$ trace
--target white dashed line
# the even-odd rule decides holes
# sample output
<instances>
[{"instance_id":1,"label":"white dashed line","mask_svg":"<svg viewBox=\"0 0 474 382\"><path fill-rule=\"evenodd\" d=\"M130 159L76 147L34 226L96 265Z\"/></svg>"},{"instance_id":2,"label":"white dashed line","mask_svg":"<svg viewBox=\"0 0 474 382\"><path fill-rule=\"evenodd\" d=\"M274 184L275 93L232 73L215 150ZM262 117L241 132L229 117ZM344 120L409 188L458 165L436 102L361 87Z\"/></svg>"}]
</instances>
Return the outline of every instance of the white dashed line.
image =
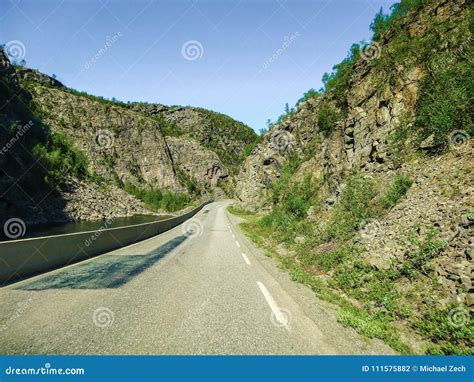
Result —
<instances>
[{"instance_id":1,"label":"white dashed line","mask_svg":"<svg viewBox=\"0 0 474 382\"><path fill-rule=\"evenodd\" d=\"M241 253L242 256L247 265L251 265L250 261L246 255L247 254Z\"/></svg>"},{"instance_id":2,"label":"white dashed line","mask_svg":"<svg viewBox=\"0 0 474 382\"><path fill-rule=\"evenodd\" d=\"M235 239L235 235L233 233L232 235L233 239Z\"/></svg>"},{"instance_id":3,"label":"white dashed line","mask_svg":"<svg viewBox=\"0 0 474 382\"><path fill-rule=\"evenodd\" d=\"M236 240L235 242L238 247L240 248L240 245L238 241Z\"/></svg>"},{"instance_id":4,"label":"white dashed line","mask_svg":"<svg viewBox=\"0 0 474 382\"><path fill-rule=\"evenodd\" d=\"M263 283L257 281L257 283L261 291L265 298L273 313L276 320L283 326L289 331L288 320L285 316L281 311L273 298Z\"/></svg>"}]
</instances>

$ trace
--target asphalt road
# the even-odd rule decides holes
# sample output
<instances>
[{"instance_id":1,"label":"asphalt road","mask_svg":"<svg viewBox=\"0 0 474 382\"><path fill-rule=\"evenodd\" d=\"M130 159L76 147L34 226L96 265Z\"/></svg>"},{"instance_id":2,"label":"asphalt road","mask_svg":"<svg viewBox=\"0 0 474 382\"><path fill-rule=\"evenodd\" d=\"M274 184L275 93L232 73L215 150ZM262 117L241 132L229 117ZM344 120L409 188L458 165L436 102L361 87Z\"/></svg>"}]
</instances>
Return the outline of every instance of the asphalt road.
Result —
<instances>
[{"instance_id":1,"label":"asphalt road","mask_svg":"<svg viewBox=\"0 0 474 382\"><path fill-rule=\"evenodd\" d=\"M191 220L161 235L122 249L5 287L0 290L0 354L389 354L394 353L383 343L361 337L351 329L342 327L337 321L332 307L318 300L309 289L290 280L287 274L281 271L238 230L238 219L225 211L229 201L209 204Z\"/></svg>"}]
</instances>

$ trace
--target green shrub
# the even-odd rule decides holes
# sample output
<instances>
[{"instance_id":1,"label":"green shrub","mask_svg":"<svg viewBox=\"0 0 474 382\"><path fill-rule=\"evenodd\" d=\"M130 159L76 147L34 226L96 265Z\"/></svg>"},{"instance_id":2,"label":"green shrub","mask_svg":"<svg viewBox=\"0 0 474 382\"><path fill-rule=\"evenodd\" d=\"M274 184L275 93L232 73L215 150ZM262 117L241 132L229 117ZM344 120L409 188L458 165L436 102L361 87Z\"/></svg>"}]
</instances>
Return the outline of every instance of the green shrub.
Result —
<instances>
[{"instance_id":1,"label":"green shrub","mask_svg":"<svg viewBox=\"0 0 474 382\"><path fill-rule=\"evenodd\" d=\"M320 92L319 92L314 89L309 89L308 91L304 93L303 97L302 97L297 101L295 106L297 107L302 103L310 99L315 99L319 97L320 96Z\"/></svg>"},{"instance_id":2,"label":"green shrub","mask_svg":"<svg viewBox=\"0 0 474 382\"><path fill-rule=\"evenodd\" d=\"M415 128L420 131L419 138L420 141L433 134L435 144L441 148L446 148L449 143L449 136L452 131L457 130L464 130L470 135L474 134L474 111L472 100L472 96L474 88L474 72L472 63L468 60L448 65L445 70L438 72L434 77L428 76L422 83L422 96L418 104L417 111L417 117L415 123Z\"/></svg>"},{"instance_id":3,"label":"green shrub","mask_svg":"<svg viewBox=\"0 0 474 382\"><path fill-rule=\"evenodd\" d=\"M362 177L360 174L354 174L346 178L346 185L341 194L340 198L334 207L327 226L325 232L327 240L334 239L343 240L347 239L351 236L353 231L357 230L362 221L373 217L372 201L377 192L375 182L371 179Z\"/></svg>"},{"instance_id":4,"label":"green shrub","mask_svg":"<svg viewBox=\"0 0 474 382\"><path fill-rule=\"evenodd\" d=\"M396 205L400 198L406 194L410 188L413 183L411 179L406 176L402 174L397 174L393 182L381 200L383 207L387 209L391 208Z\"/></svg>"},{"instance_id":5,"label":"green shrub","mask_svg":"<svg viewBox=\"0 0 474 382\"><path fill-rule=\"evenodd\" d=\"M158 121L159 129L160 127L160 132L165 136L179 137L185 133L175 121L168 121L161 115L154 116L154 118Z\"/></svg>"},{"instance_id":6,"label":"green shrub","mask_svg":"<svg viewBox=\"0 0 474 382\"><path fill-rule=\"evenodd\" d=\"M178 193L162 192L161 190L152 188L146 189L141 188L129 182L125 182L123 186L124 190L143 202L147 208L157 211L161 209L172 212L182 209L190 202L190 198L186 194Z\"/></svg>"},{"instance_id":7,"label":"green shrub","mask_svg":"<svg viewBox=\"0 0 474 382\"><path fill-rule=\"evenodd\" d=\"M429 339L437 345L428 349L428 354L473 354L473 341L474 335L472 314L465 308L453 304L443 309L432 309L415 322L415 328L417 328L424 338ZM463 315L464 322L453 322L453 315L456 314Z\"/></svg>"},{"instance_id":8,"label":"green shrub","mask_svg":"<svg viewBox=\"0 0 474 382\"><path fill-rule=\"evenodd\" d=\"M319 104L317 115L318 115L318 125L321 131L327 136L331 134L334 129L335 124L342 118L339 113L328 101L324 100Z\"/></svg>"},{"instance_id":9,"label":"green shrub","mask_svg":"<svg viewBox=\"0 0 474 382\"><path fill-rule=\"evenodd\" d=\"M446 242L437 239L437 230L432 230L424 241L415 241L415 243L418 247L417 251L410 252L406 255L406 259L400 270L401 274L410 278L414 278L418 272L421 272L428 261L436 257L446 246Z\"/></svg>"},{"instance_id":10,"label":"green shrub","mask_svg":"<svg viewBox=\"0 0 474 382\"><path fill-rule=\"evenodd\" d=\"M351 256L354 255L354 247L347 245L342 245L342 246L332 251L319 254L316 255L314 259L314 264L321 270L327 272L332 271L337 265L341 264Z\"/></svg>"},{"instance_id":11,"label":"green shrub","mask_svg":"<svg viewBox=\"0 0 474 382\"><path fill-rule=\"evenodd\" d=\"M178 179L182 185L184 185L190 195L200 196L202 194L202 190L197 180L192 176L188 174L183 170L181 168L177 168L177 173Z\"/></svg>"},{"instance_id":12,"label":"green shrub","mask_svg":"<svg viewBox=\"0 0 474 382\"><path fill-rule=\"evenodd\" d=\"M334 66L332 73L325 73L322 79L324 86L321 90L327 93L331 92L339 108L346 112L347 104L346 94L348 90L353 67L359 56L360 48L360 44L353 44L346 58L340 63Z\"/></svg>"},{"instance_id":13,"label":"green shrub","mask_svg":"<svg viewBox=\"0 0 474 382\"><path fill-rule=\"evenodd\" d=\"M37 144L33 149L33 155L37 157L42 165L47 170L47 182L52 186L59 187L67 175L85 179L88 173L88 160L84 153L74 147L71 141L63 133L53 133L45 144Z\"/></svg>"}]
</instances>

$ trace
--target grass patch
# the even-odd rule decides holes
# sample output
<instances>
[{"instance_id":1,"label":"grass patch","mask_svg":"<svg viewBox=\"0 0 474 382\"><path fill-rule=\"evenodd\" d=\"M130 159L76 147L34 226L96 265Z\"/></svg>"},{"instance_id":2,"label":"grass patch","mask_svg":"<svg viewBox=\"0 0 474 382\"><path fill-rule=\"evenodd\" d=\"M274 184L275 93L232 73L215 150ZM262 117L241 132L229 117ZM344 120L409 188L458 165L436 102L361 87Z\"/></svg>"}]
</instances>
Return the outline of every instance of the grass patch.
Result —
<instances>
[{"instance_id":1,"label":"grass patch","mask_svg":"<svg viewBox=\"0 0 474 382\"><path fill-rule=\"evenodd\" d=\"M190 198L187 194L178 193L164 192L158 189L151 189L153 188L145 189L141 188L131 183L126 182L123 187L125 191L142 201L148 209L155 211L162 210L173 212L180 210L187 206L190 202Z\"/></svg>"},{"instance_id":2,"label":"grass patch","mask_svg":"<svg viewBox=\"0 0 474 382\"><path fill-rule=\"evenodd\" d=\"M413 180L402 174L397 174L393 182L382 198L381 201L383 208L389 209L395 206L398 202L408 191L413 184Z\"/></svg>"}]
</instances>

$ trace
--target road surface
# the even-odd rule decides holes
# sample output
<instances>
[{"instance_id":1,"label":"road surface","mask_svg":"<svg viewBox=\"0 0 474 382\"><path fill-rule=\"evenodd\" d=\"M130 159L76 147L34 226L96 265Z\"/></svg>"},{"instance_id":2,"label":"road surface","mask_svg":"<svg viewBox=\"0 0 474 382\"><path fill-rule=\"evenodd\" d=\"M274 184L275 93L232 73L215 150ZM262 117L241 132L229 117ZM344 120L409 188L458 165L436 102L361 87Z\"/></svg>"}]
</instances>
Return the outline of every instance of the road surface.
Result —
<instances>
[{"instance_id":1,"label":"road surface","mask_svg":"<svg viewBox=\"0 0 474 382\"><path fill-rule=\"evenodd\" d=\"M190 221L154 238L57 270L0 289L0 354L389 354L394 353L381 342L364 338L337 323L334 309L317 299L309 289L290 280L287 274L281 271L238 230L238 218L229 214L226 209L230 201L209 204Z\"/></svg>"}]
</instances>

